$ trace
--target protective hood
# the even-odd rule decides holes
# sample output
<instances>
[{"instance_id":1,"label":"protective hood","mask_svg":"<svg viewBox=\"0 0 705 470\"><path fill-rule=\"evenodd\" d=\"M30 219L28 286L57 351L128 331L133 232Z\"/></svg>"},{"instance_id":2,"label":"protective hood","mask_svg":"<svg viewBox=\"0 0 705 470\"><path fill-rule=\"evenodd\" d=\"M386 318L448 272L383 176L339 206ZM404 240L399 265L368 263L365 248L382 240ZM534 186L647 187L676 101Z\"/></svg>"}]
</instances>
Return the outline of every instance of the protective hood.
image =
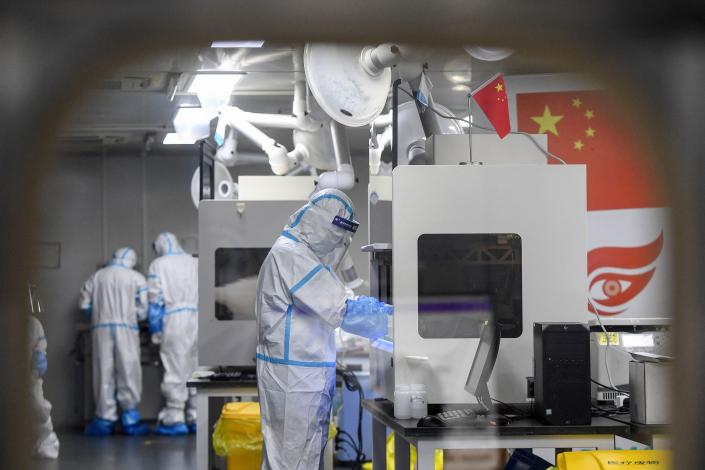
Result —
<instances>
[{"instance_id":1,"label":"protective hood","mask_svg":"<svg viewBox=\"0 0 705 470\"><path fill-rule=\"evenodd\" d=\"M335 189L326 189L312 194L308 203L295 212L290 218L285 230L302 242L308 245L318 258L322 260L336 249L344 244L346 237L350 238L353 233L333 223L336 216L349 220L354 220L354 208L352 202L342 191Z\"/></svg>"},{"instance_id":2,"label":"protective hood","mask_svg":"<svg viewBox=\"0 0 705 470\"><path fill-rule=\"evenodd\" d=\"M177 237L173 233L167 232L163 232L157 236L153 244L154 249L157 255L160 256L176 254L183 254L184 252L179 243Z\"/></svg>"},{"instance_id":3,"label":"protective hood","mask_svg":"<svg viewBox=\"0 0 705 470\"><path fill-rule=\"evenodd\" d=\"M120 266L131 269L137 264L137 254L132 248L128 247L121 247L114 252L113 257L109 264L110 265L115 265Z\"/></svg>"}]
</instances>

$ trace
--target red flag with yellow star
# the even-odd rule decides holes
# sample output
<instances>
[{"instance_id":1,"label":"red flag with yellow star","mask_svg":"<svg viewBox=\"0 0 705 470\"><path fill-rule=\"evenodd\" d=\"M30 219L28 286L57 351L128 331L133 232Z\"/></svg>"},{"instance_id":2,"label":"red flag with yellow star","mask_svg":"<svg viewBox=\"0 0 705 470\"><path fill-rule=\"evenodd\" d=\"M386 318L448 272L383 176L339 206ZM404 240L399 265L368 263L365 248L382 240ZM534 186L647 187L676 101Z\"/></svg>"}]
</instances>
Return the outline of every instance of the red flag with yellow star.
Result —
<instances>
[{"instance_id":1,"label":"red flag with yellow star","mask_svg":"<svg viewBox=\"0 0 705 470\"><path fill-rule=\"evenodd\" d=\"M543 133L548 135L548 150L570 163L587 165L588 210L630 209L667 206L665 191L659 180L657 171L645 156L635 133L618 114L617 110L611 105L607 93L600 91L579 91L517 94L517 113L519 130L530 133Z\"/></svg>"},{"instance_id":2,"label":"red flag with yellow star","mask_svg":"<svg viewBox=\"0 0 705 470\"><path fill-rule=\"evenodd\" d=\"M510 131L509 109L505 83L502 74L497 74L474 91L471 94L486 116L495 129L500 139L505 137Z\"/></svg>"}]
</instances>

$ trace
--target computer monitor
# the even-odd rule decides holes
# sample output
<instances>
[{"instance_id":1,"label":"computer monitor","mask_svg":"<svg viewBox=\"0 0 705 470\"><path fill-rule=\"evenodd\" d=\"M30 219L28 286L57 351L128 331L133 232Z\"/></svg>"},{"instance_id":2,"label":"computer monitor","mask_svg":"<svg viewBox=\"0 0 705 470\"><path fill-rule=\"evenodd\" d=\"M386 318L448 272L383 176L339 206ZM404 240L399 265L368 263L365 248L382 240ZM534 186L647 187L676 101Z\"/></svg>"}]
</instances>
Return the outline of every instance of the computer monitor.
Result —
<instances>
[{"instance_id":1,"label":"computer monitor","mask_svg":"<svg viewBox=\"0 0 705 470\"><path fill-rule=\"evenodd\" d=\"M488 384L497 356L500 342L501 332L501 327L492 321L487 321L483 327L478 346L465 385L465 390L475 396L479 405L483 407L488 413L493 409L492 400L489 393Z\"/></svg>"}]
</instances>

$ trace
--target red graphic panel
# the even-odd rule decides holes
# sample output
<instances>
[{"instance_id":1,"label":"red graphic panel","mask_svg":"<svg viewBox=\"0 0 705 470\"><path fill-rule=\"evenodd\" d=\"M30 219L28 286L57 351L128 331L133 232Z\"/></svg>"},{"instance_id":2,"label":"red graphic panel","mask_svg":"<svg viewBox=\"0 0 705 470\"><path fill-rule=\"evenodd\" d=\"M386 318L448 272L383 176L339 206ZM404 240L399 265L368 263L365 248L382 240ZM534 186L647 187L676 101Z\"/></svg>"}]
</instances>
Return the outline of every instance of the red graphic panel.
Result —
<instances>
[{"instance_id":1,"label":"red graphic panel","mask_svg":"<svg viewBox=\"0 0 705 470\"><path fill-rule=\"evenodd\" d=\"M656 270L655 263L663 248L663 233L657 239L647 245L636 247L602 247L591 250L588 254L588 271L589 293L592 303L588 307L591 312L597 311L600 315L616 315L626 310L630 302L642 292L652 278Z\"/></svg>"},{"instance_id":2,"label":"red graphic panel","mask_svg":"<svg viewBox=\"0 0 705 470\"><path fill-rule=\"evenodd\" d=\"M581 91L577 92L517 93L518 130L530 133L543 133L548 135L548 149L568 163L587 165L588 210L603 210L668 206L664 190L656 170L643 155L634 132L619 119L605 92L597 91ZM550 159L550 163L558 163Z\"/></svg>"}]
</instances>

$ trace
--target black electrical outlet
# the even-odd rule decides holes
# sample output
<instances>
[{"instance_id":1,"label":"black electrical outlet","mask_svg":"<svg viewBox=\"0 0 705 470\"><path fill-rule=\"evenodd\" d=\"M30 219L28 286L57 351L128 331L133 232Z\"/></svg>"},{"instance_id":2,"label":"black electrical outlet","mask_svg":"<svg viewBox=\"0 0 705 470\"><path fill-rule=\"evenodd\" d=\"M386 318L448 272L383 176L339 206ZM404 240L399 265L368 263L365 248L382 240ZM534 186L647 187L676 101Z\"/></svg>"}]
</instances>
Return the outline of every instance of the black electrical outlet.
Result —
<instances>
[{"instance_id":1,"label":"black electrical outlet","mask_svg":"<svg viewBox=\"0 0 705 470\"><path fill-rule=\"evenodd\" d=\"M526 377L526 394L527 398L531 399L535 398L535 384L534 377Z\"/></svg>"}]
</instances>

